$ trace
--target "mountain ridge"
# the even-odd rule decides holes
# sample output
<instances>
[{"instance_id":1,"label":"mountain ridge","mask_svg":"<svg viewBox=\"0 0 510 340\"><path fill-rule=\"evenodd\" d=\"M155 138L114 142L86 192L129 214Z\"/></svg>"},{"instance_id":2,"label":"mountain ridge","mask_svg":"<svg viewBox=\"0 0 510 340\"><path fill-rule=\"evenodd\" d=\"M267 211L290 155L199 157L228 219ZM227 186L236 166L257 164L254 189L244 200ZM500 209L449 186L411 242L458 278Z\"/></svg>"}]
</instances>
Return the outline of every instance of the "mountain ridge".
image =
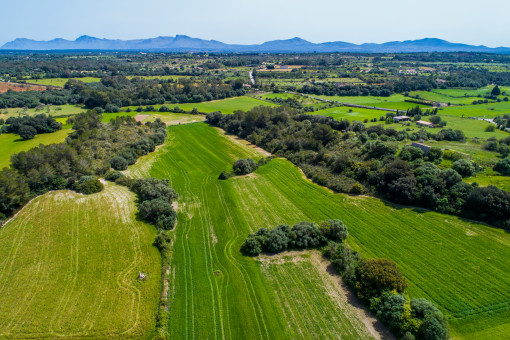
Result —
<instances>
[{"instance_id":1,"label":"mountain ridge","mask_svg":"<svg viewBox=\"0 0 510 340\"><path fill-rule=\"evenodd\" d=\"M86 35L83 35L74 40L68 40L60 38L44 41L22 38L18 38L3 45L0 50L50 51L55 50L92 50L121 51L125 50L138 51L198 52L235 52L239 53L262 52L275 53L279 52L298 53L316 53L348 52L371 53L440 52L479 52L505 54L510 54L510 47L497 47L493 48L482 45L473 45L451 42L436 38L427 38L414 40L396 41L391 41L383 43L369 43L357 44L341 41L318 43L313 43L298 37L288 39L268 41L260 44L243 45L239 44L229 44L214 40L208 40L190 37L186 35L166 36L160 36L153 38L128 40L99 38Z\"/></svg>"}]
</instances>

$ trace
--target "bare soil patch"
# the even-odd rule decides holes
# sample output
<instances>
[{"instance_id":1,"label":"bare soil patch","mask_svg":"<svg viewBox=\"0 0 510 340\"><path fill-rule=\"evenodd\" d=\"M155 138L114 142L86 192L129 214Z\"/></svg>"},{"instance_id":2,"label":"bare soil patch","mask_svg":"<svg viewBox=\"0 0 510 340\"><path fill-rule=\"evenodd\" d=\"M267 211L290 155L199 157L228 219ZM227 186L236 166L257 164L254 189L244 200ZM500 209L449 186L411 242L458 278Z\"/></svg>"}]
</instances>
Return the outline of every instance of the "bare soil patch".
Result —
<instances>
[{"instance_id":1,"label":"bare soil patch","mask_svg":"<svg viewBox=\"0 0 510 340\"><path fill-rule=\"evenodd\" d=\"M134 117L135 121L140 122L144 120L150 116L151 115L138 115Z\"/></svg>"},{"instance_id":2,"label":"bare soil patch","mask_svg":"<svg viewBox=\"0 0 510 340\"><path fill-rule=\"evenodd\" d=\"M32 91L45 91L48 87L44 85L24 84L18 83L14 83L0 82L0 93L4 93L10 90L17 92Z\"/></svg>"}]
</instances>

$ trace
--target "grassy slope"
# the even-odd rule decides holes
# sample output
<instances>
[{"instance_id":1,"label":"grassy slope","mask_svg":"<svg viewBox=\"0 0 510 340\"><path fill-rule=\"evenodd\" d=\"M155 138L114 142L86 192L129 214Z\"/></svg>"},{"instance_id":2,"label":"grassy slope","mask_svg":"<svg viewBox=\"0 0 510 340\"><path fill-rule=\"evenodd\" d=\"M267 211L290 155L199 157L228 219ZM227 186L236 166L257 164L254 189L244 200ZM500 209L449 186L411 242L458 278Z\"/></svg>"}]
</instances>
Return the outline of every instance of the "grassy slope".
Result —
<instances>
[{"instance_id":1,"label":"grassy slope","mask_svg":"<svg viewBox=\"0 0 510 340\"><path fill-rule=\"evenodd\" d=\"M62 87L66 84L69 79L73 79L81 81L85 83L99 82L101 80L100 78L90 77L84 77L82 78L58 78L36 79L30 79L26 80L26 82L31 83L45 85L49 85Z\"/></svg>"},{"instance_id":2,"label":"grassy slope","mask_svg":"<svg viewBox=\"0 0 510 340\"><path fill-rule=\"evenodd\" d=\"M85 196L68 191L51 192L36 199L25 207L17 217L0 229L0 338L86 337L93 338L146 338L153 332L159 296L160 280L160 253L152 245L155 235L154 228L135 219L135 196L123 187L109 184L102 193ZM137 280L139 270L147 274L148 280L144 282Z\"/></svg>"},{"instance_id":3,"label":"grassy slope","mask_svg":"<svg viewBox=\"0 0 510 340\"><path fill-rule=\"evenodd\" d=\"M308 282L314 274L291 266L281 269L287 277L276 273L279 284L274 285L275 276L261 277L258 261L240 256L239 246L248 233L262 227L272 227L280 223L294 223L301 220L319 221L328 218L341 218L347 225L351 234L350 243L368 257L385 257L396 261L410 283L409 292L412 297L427 297L436 303L450 316L453 335L468 338L484 337L501 338L510 331L508 259L510 255L510 236L501 230L465 221L456 217L389 205L377 199L334 194L304 179L299 170L285 160L274 160L253 175L222 181L216 179L220 172L229 168L233 159L254 155L249 149L236 146L203 123L169 128L170 144L165 153L161 152L150 170L151 175L168 178L181 195L181 210L176 231L174 262L175 291L172 302L170 328L172 336L219 337L241 337L255 334L259 337L284 337L282 332L296 338L297 328L287 326L290 313L316 316L324 304L322 293L306 295L312 285ZM317 323L306 325L294 320L290 324L298 324L308 337L323 329L330 329L333 335L338 324L327 322L325 318L317 318ZM290 302L309 299L307 304L291 307ZM285 302L276 303L274 293ZM289 288L289 277L294 280ZM269 290L266 279L272 283ZM282 307L286 316L282 320Z\"/></svg>"},{"instance_id":4,"label":"grassy slope","mask_svg":"<svg viewBox=\"0 0 510 340\"><path fill-rule=\"evenodd\" d=\"M63 142L67 136L72 130L68 128L57 131L53 133L36 135L33 139L24 141L17 135L11 133L9 134L1 134L0 137L0 158L0 169L10 166L10 158L13 154L28 150L42 144L46 145L50 144Z\"/></svg>"},{"instance_id":5,"label":"grassy slope","mask_svg":"<svg viewBox=\"0 0 510 340\"><path fill-rule=\"evenodd\" d=\"M237 97L207 102L198 103L174 104L184 110L189 111L196 107L200 112L207 113L218 111L220 111L225 114L230 114L237 110L242 110L246 111L251 109L254 107L262 105L269 106L277 106L271 103L256 99L246 96L241 97Z\"/></svg>"},{"instance_id":6,"label":"grassy slope","mask_svg":"<svg viewBox=\"0 0 510 340\"><path fill-rule=\"evenodd\" d=\"M336 299L328 296L326 288L316 285L319 275L318 269L308 265L283 268L276 266L267 266L268 275L263 275L259 262L241 255L239 250L242 241L250 231L263 226L272 226L278 222L294 222L305 219L307 215L297 210L287 198L282 196L278 201L286 206L272 205L279 192L266 180L259 182L258 176L249 176L228 181L219 181L217 177L222 170L228 170L234 160L243 157L261 157L256 150L221 136L218 131L202 123L170 127L168 145L153 157L149 156L133 167L132 172L143 176L144 170L154 176L170 179L172 185L180 195L178 224L175 231L174 251L171 276L174 280L171 290L169 331L172 338L310 338L319 334L326 334L330 337L352 339L369 338L366 328L357 317L345 298ZM258 183L271 186L264 188ZM149 171L148 166L154 161Z\"/></svg>"},{"instance_id":7,"label":"grassy slope","mask_svg":"<svg viewBox=\"0 0 510 340\"><path fill-rule=\"evenodd\" d=\"M51 115L55 117L62 116L68 116L77 114L86 111L87 109L80 106L76 106L67 104L65 105L56 106L51 106L49 114L45 109L38 111L35 109L27 109L25 114L31 115L42 114ZM8 109L0 110L0 118L6 119L12 116L17 117L21 114L23 114L23 109L19 108L10 108ZM7 112L7 114L4 113Z\"/></svg>"}]
</instances>

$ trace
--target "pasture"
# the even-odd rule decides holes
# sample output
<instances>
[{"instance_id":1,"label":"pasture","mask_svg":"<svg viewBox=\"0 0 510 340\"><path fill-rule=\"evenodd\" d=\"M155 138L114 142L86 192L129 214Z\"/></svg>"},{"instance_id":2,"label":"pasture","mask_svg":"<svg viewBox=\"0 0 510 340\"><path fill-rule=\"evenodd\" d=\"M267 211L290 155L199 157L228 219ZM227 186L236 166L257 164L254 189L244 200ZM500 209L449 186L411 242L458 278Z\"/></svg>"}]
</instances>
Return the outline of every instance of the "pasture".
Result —
<instances>
[{"instance_id":1,"label":"pasture","mask_svg":"<svg viewBox=\"0 0 510 340\"><path fill-rule=\"evenodd\" d=\"M68 128L64 128L53 133L45 134L38 134L32 139L24 141L17 135L12 133L6 134L0 134L0 169L10 166L10 159L11 155L23 151L27 151L42 144L46 145L63 142L67 136L72 130Z\"/></svg>"},{"instance_id":2,"label":"pasture","mask_svg":"<svg viewBox=\"0 0 510 340\"><path fill-rule=\"evenodd\" d=\"M503 338L510 330L510 275L507 270L510 253L510 236L503 231L456 217L419 209L393 205L371 197L335 194L306 180L298 169L285 160L275 159L252 174L223 181L216 179L222 170L229 170L234 159L245 157L260 157L260 153L233 138L222 136L219 131L204 124L191 124L169 128L167 144L157 152L142 159L133 168L133 173L142 176L149 175L169 179L172 185L180 194L178 224L175 231L174 251L171 274L172 290L169 329L171 337L222 338L258 337L263 338L309 338L325 330L333 337L369 337L367 328L359 328L359 320L351 317L343 319L343 315L352 315L351 305L337 307L336 317L345 321L335 322L326 306L335 303L325 283L309 272L311 265L318 268L311 259L289 260L300 265L276 262L264 268L264 258L255 259L242 256L239 251L241 243L249 233L261 227L273 227L282 223L291 224L302 220L319 221L329 218L340 218L349 228L351 245L366 257L384 257L395 261L409 282L410 297L425 297L439 305L449 318L454 338Z\"/></svg>"},{"instance_id":3,"label":"pasture","mask_svg":"<svg viewBox=\"0 0 510 340\"><path fill-rule=\"evenodd\" d=\"M484 98L472 97L453 97L442 94L441 93L425 91L413 91L409 92L409 96L414 98L421 99L433 102L447 103L459 105L469 105L473 103L473 101L479 100Z\"/></svg>"},{"instance_id":4,"label":"pasture","mask_svg":"<svg viewBox=\"0 0 510 340\"><path fill-rule=\"evenodd\" d=\"M194 108L196 108L202 113L208 113L218 111L220 111L225 114L232 114L234 111L239 110L247 111L257 106L263 105L266 106L275 106L277 105L268 102L256 99L246 96L242 96L240 97L236 97L206 102L196 103L174 104L166 104L171 107L178 106L182 109L189 112Z\"/></svg>"},{"instance_id":5,"label":"pasture","mask_svg":"<svg viewBox=\"0 0 510 340\"><path fill-rule=\"evenodd\" d=\"M463 117L477 117L492 118L498 115L501 115L506 113L510 113L510 102L502 102L500 103L492 103L472 105L461 106L445 107L440 110L438 114L447 115L451 115Z\"/></svg>"},{"instance_id":6,"label":"pasture","mask_svg":"<svg viewBox=\"0 0 510 340\"><path fill-rule=\"evenodd\" d=\"M92 77L84 77L80 78L55 78L33 79L27 79L26 81L27 83L43 85L47 85L59 87L63 87L67 82L70 79L78 80L85 83L99 82L101 80L100 78Z\"/></svg>"},{"instance_id":7,"label":"pasture","mask_svg":"<svg viewBox=\"0 0 510 340\"><path fill-rule=\"evenodd\" d=\"M152 244L156 233L155 228L136 220L135 196L125 188L108 183L103 192L87 196L67 191L51 192L37 198L22 209L18 215L0 229L0 338L7 338L148 338L154 331L160 288L161 262L159 252ZM147 281L141 281L137 279L140 270L147 275Z\"/></svg>"},{"instance_id":8,"label":"pasture","mask_svg":"<svg viewBox=\"0 0 510 340\"><path fill-rule=\"evenodd\" d=\"M340 106L311 112L308 114L315 115L321 115L331 117L337 120L347 119L351 121L355 120L362 121L362 122L366 119L370 120L375 118L378 119L382 116L384 117L386 116L386 112L382 110L377 110L361 108L350 107L344 106Z\"/></svg>"},{"instance_id":9,"label":"pasture","mask_svg":"<svg viewBox=\"0 0 510 340\"><path fill-rule=\"evenodd\" d=\"M31 109L23 108L16 108L0 109L0 118L6 119L12 116L16 117L24 115L33 115L42 114L51 115L55 117L68 116L78 114L87 110L87 109L81 106L67 104L65 105L53 105L45 107L41 109L35 108ZM49 107L49 112L47 111Z\"/></svg>"}]
</instances>

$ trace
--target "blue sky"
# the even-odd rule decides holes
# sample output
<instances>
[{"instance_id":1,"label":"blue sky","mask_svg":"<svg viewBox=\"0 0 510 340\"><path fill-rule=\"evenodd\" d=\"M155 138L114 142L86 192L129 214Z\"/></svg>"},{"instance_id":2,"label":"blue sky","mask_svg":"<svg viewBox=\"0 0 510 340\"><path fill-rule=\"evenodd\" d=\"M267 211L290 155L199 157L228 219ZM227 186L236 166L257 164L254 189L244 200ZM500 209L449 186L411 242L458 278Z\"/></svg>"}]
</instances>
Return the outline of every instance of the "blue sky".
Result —
<instances>
[{"instance_id":1,"label":"blue sky","mask_svg":"<svg viewBox=\"0 0 510 340\"><path fill-rule=\"evenodd\" d=\"M64 0L0 0L1 17L0 22L0 45L19 37L46 40L58 37L72 39L84 34L104 38L132 39L183 34L198 38L219 40L228 43L252 44L277 39L285 39L297 36L313 42L344 41L355 43L418 39L428 37L442 38L450 41L495 47L500 46L510 47L510 0L492 0L487 2L470 0L314 0L259 0L255 1L235 0L88 0L84 1Z\"/></svg>"}]
</instances>

